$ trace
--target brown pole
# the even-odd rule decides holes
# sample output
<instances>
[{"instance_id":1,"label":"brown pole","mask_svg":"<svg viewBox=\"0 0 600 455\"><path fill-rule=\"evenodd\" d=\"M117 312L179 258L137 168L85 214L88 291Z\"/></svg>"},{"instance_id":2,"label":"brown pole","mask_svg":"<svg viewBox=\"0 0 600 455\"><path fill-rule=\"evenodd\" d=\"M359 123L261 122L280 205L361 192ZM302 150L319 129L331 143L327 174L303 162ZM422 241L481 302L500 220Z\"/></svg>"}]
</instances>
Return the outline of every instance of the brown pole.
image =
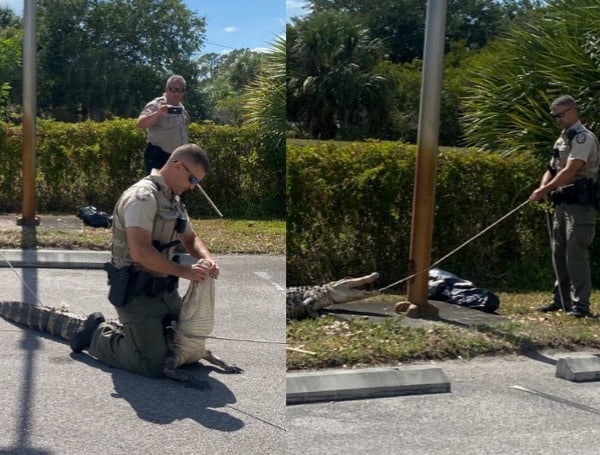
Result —
<instances>
[{"instance_id":1,"label":"brown pole","mask_svg":"<svg viewBox=\"0 0 600 455\"><path fill-rule=\"evenodd\" d=\"M426 27L420 105L417 146L418 152L416 163L411 230L411 240L409 265L411 274L422 271L430 266L433 231L433 220L435 197L435 181L439 128L444 46L446 6L446 0L428 0L427 7ZM421 273L408 283L408 301L417 306L408 311L408 315L414 317L437 317L437 308L428 302L428 273Z\"/></svg>"},{"instance_id":2,"label":"brown pole","mask_svg":"<svg viewBox=\"0 0 600 455\"><path fill-rule=\"evenodd\" d=\"M23 140L22 163L22 214L17 220L17 225L39 225L39 219L36 215L36 191L35 186L36 164L36 45L36 0L24 0L24 29L23 52Z\"/></svg>"}]
</instances>

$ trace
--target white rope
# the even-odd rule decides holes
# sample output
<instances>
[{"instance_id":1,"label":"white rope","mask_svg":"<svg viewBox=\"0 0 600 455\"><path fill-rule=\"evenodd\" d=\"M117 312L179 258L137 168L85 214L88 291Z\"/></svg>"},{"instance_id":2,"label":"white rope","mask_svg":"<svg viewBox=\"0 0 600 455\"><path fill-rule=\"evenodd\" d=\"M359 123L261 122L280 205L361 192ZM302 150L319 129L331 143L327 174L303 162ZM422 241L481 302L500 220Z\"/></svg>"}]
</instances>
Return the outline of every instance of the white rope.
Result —
<instances>
[{"instance_id":1,"label":"white rope","mask_svg":"<svg viewBox=\"0 0 600 455\"><path fill-rule=\"evenodd\" d=\"M530 202L529 198L522 203L478 233L450 252L426 268L382 288L377 291L382 292L397 285L410 280L419 275L427 272L438 265L445 260L476 239L491 229Z\"/></svg>"},{"instance_id":2,"label":"white rope","mask_svg":"<svg viewBox=\"0 0 600 455\"><path fill-rule=\"evenodd\" d=\"M10 262L6 257L0 250L0 254L9 267L15 274L17 276L24 286L31 294L35 299L37 303L41 306L45 306L43 304L37 295L30 287L22 277L16 270Z\"/></svg>"},{"instance_id":3,"label":"white rope","mask_svg":"<svg viewBox=\"0 0 600 455\"><path fill-rule=\"evenodd\" d=\"M218 336L212 335L192 335L183 333L181 334L187 338L196 339L206 339L208 338L221 340L234 341L249 342L271 344L286 344L286 342L277 341L271 340L251 339L237 338ZM175 327L167 327L175 332L182 333Z\"/></svg>"}]
</instances>

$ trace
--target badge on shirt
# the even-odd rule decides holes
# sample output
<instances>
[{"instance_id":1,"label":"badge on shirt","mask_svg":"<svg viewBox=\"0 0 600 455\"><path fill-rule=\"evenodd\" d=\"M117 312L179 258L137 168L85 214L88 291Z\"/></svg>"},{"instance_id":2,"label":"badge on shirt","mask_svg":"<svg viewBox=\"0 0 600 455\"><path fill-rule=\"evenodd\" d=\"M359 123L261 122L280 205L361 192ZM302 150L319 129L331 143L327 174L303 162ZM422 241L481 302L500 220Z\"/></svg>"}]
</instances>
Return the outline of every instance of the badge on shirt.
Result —
<instances>
[{"instance_id":1,"label":"badge on shirt","mask_svg":"<svg viewBox=\"0 0 600 455\"><path fill-rule=\"evenodd\" d=\"M582 144L586 142L587 137L586 133L582 132L576 135L576 141L578 144Z\"/></svg>"},{"instance_id":2,"label":"badge on shirt","mask_svg":"<svg viewBox=\"0 0 600 455\"><path fill-rule=\"evenodd\" d=\"M138 189L135 196L137 200L144 201L149 200L152 195L152 191L147 188L142 187Z\"/></svg>"}]
</instances>

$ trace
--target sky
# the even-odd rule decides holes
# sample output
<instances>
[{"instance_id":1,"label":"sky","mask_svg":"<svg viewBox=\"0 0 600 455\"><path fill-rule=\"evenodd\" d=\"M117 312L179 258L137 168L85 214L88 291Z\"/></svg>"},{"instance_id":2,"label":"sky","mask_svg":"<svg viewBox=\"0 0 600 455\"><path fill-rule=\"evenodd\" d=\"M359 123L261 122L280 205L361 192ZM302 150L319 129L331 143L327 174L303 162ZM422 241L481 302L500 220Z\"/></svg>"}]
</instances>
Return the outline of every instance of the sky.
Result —
<instances>
[{"instance_id":1,"label":"sky","mask_svg":"<svg viewBox=\"0 0 600 455\"><path fill-rule=\"evenodd\" d=\"M297 16L301 16L306 15L308 11L304 9L307 4L306 0L286 0L286 19L289 21L290 18Z\"/></svg>"},{"instance_id":2,"label":"sky","mask_svg":"<svg viewBox=\"0 0 600 455\"><path fill-rule=\"evenodd\" d=\"M206 18L206 41L199 54L212 53L224 53L234 49L248 48L253 50L267 49L277 36L285 34L286 10L286 0L183 0L189 9ZM23 14L24 0L0 0L0 6L8 7L19 15ZM304 3L298 0L287 0L288 3Z\"/></svg>"}]
</instances>

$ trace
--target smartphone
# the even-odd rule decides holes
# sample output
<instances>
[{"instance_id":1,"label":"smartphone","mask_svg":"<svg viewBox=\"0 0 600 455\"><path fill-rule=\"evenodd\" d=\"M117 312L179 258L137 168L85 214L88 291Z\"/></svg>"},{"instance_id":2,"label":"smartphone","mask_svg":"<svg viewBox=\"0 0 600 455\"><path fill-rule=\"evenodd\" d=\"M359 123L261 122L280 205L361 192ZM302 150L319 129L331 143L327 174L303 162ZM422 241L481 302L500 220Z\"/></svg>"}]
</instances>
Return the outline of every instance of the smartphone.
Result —
<instances>
[{"instance_id":1,"label":"smartphone","mask_svg":"<svg viewBox=\"0 0 600 455\"><path fill-rule=\"evenodd\" d=\"M168 107L168 113L171 114L182 114L182 107L178 107L174 106L176 107Z\"/></svg>"}]
</instances>

